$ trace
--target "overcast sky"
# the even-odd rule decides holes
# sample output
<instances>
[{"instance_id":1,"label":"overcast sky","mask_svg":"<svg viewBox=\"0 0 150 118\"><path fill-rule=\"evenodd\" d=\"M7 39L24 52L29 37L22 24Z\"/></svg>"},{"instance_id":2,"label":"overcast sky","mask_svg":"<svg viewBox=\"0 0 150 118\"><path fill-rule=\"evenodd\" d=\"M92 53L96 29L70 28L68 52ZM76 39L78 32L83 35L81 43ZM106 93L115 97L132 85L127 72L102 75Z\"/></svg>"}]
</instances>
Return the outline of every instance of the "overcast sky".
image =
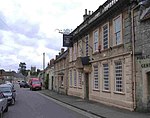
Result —
<instances>
[{"instance_id":1,"label":"overcast sky","mask_svg":"<svg viewBox=\"0 0 150 118\"><path fill-rule=\"evenodd\" d=\"M43 53L45 53L45 64L46 66L50 59L54 58L58 54L62 47L62 34L58 33L58 29L62 30L65 29L71 29L73 30L79 25L83 22L83 16L85 12L85 9L92 11L95 11L102 4L107 0L0 0L0 69L17 71L19 66L19 62L25 62L28 70L32 66L36 66L36 68L43 69Z\"/></svg>"}]
</instances>

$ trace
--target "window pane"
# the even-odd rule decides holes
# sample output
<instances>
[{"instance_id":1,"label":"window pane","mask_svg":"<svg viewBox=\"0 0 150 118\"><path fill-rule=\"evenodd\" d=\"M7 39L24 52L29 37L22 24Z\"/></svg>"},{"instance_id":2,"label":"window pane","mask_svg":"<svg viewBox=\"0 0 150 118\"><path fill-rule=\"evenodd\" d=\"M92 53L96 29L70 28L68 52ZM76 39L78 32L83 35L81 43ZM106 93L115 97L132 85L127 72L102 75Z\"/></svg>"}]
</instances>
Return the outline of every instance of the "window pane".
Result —
<instances>
[{"instance_id":1,"label":"window pane","mask_svg":"<svg viewBox=\"0 0 150 118\"><path fill-rule=\"evenodd\" d=\"M74 70L74 86L77 86L77 81L76 74L76 70Z\"/></svg>"},{"instance_id":2,"label":"window pane","mask_svg":"<svg viewBox=\"0 0 150 118\"><path fill-rule=\"evenodd\" d=\"M98 66L94 66L94 89L98 89Z\"/></svg>"},{"instance_id":3,"label":"window pane","mask_svg":"<svg viewBox=\"0 0 150 118\"><path fill-rule=\"evenodd\" d=\"M95 31L94 34L94 51L97 51L98 49L98 31Z\"/></svg>"},{"instance_id":4,"label":"window pane","mask_svg":"<svg viewBox=\"0 0 150 118\"><path fill-rule=\"evenodd\" d=\"M115 65L115 69L116 83L115 81L116 85L116 91L121 92L123 91L122 78L122 64L119 60L119 62L116 62Z\"/></svg>"},{"instance_id":5,"label":"window pane","mask_svg":"<svg viewBox=\"0 0 150 118\"><path fill-rule=\"evenodd\" d=\"M121 17L120 16L114 20L114 30L115 38L116 42L115 40L116 45L120 44L121 42Z\"/></svg>"},{"instance_id":6,"label":"window pane","mask_svg":"<svg viewBox=\"0 0 150 118\"><path fill-rule=\"evenodd\" d=\"M104 83L103 87L104 85L104 90L109 90L109 69L108 64L103 64L103 73L104 82L103 85Z\"/></svg>"},{"instance_id":7,"label":"window pane","mask_svg":"<svg viewBox=\"0 0 150 118\"><path fill-rule=\"evenodd\" d=\"M78 72L78 83L79 87L82 87L82 73L80 72Z\"/></svg>"},{"instance_id":8,"label":"window pane","mask_svg":"<svg viewBox=\"0 0 150 118\"><path fill-rule=\"evenodd\" d=\"M108 48L108 24L106 24L103 28L103 47L104 49Z\"/></svg>"},{"instance_id":9,"label":"window pane","mask_svg":"<svg viewBox=\"0 0 150 118\"><path fill-rule=\"evenodd\" d=\"M88 56L88 52L89 48L88 50L89 45L88 36L86 36L86 56Z\"/></svg>"}]
</instances>

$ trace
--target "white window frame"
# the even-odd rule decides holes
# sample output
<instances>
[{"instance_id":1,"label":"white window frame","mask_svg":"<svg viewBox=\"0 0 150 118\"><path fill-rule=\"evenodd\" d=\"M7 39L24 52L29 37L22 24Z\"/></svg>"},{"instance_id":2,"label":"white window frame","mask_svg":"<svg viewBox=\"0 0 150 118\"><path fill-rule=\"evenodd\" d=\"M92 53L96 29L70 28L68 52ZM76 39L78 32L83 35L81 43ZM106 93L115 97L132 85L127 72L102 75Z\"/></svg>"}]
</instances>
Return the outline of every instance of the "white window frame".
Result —
<instances>
[{"instance_id":1,"label":"white window frame","mask_svg":"<svg viewBox=\"0 0 150 118\"><path fill-rule=\"evenodd\" d=\"M77 72L75 68L74 70L74 87L78 86L77 85Z\"/></svg>"},{"instance_id":2,"label":"white window frame","mask_svg":"<svg viewBox=\"0 0 150 118\"><path fill-rule=\"evenodd\" d=\"M72 60L72 48L73 47L69 48L69 62L73 61Z\"/></svg>"},{"instance_id":3,"label":"white window frame","mask_svg":"<svg viewBox=\"0 0 150 118\"><path fill-rule=\"evenodd\" d=\"M69 81L70 84L69 84L72 88L72 70L70 70L69 73L70 76L68 77L70 78Z\"/></svg>"},{"instance_id":4,"label":"white window frame","mask_svg":"<svg viewBox=\"0 0 150 118\"><path fill-rule=\"evenodd\" d=\"M82 72L80 71L78 71L78 87L81 88L82 88Z\"/></svg>"},{"instance_id":5,"label":"white window frame","mask_svg":"<svg viewBox=\"0 0 150 118\"><path fill-rule=\"evenodd\" d=\"M78 57L81 57L83 53L82 41L81 39L78 43Z\"/></svg>"},{"instance_id":6,"label":"white window frame","mask_svg":"<svg viewBox=\"0 0 150 118\"><path fill-rule=\"evenodd\" d=\"M89 56L89 35L86 35L85 38L85 56Z\"/></svg>"},{"instance_id":7,"label":"white window frame","mask_svg":"<svg viewBox=\"0 0 150 118\"><path fill-rule=\"evenodd\" d=\"M113 39L113 45L115 46L121 44L122 44L123 40L122 42L122 15L121 15L117 16L117 17L113 19L113 35L114 39L113 37L114 41ZM120 25L120 26L119 31L117 28L116 30L116 25ZM117 37L117 36L119 34L120 36L119 41ZM118 21L116 20L121 19ZM120 20L120 24L119 23ZM118 30L118 31L117 32L117 30Z\"/></svg>"},{"instance_id":8,"label":"white window frame","mask_svg":"<svg viewBox=\"0 0 150 118\"><path fill-rule=\"evenodd\" d=\"M61 87L65 86L64 85L64 78L65 77L61 76Z\"/></svg>"},{"instance_id":9,"label":"white window frame","mask_svg":"<svg viewBox=\"0 0 150 118\"><path fill-rule=\"evenodd\" d=\"M98 70L98 65L94 65L93 68L93 79L94 77L93 84L93 89L95 90L99 90L99 75L98 77L99 70L98 72L99 68Z\"/></svg>"},{"instance_id":10,"label":"white window frame","mask_svg":"<svg viewBox=\"0 0 150 118\"><path fill-rule=\"evenodd\" d=\"M110 86L109 73L109 63L103 63L103 90L105 91L109 91L110 90ZM106 67L106 65L107 65L107 66Z\"/></svg>"},{"instance_id":11,"label":"white window frame","mask_svg":"<svg viewBox=\"0 0 150 118\"><path fill-rule=\"evenodd\" d=\"M109 47L109 32L110 34L109 29L109 22L105 24L102 26L102 47L103 51L104 49L108 49ZM104 34L106 31L104 31L104 27L106 27L107 26L107 38L105 37L106 34ZM104 47L107 46L106 48ZM107 39L107 41L105 40ZM105 44L106 43L108 44Z\"/></svg>"},{"instance_id":12,"label":"white window frame","mask_svg":"<svg viewBox=\"0 0 150 118\"><path fill-rule=\"evenodd\" d=\"M93 52L98 52L98 48L99 40L99 30L98 29L94 31L93 34Z\"/></svg>"},{"instance_id":13,"label":"white window frame","mask_svg":"<svg viewBox=\"0 0 150 118\"><path fill-rule=\"evenodd\" d=\"M77 58L77 43L75 43L73 49L73 60L76 60Z\"/></svg>"},{"instance_id":14,"label":"white window frame","mask_svg":"<svg viewBox=\"0 0 150 118\"><path fill-rule=\"evenodd\" d=\"M115 92L121 93L124 92L123 79L123 62L120 60L114 62L115 78Z\"/></svg>"}]
</instances>

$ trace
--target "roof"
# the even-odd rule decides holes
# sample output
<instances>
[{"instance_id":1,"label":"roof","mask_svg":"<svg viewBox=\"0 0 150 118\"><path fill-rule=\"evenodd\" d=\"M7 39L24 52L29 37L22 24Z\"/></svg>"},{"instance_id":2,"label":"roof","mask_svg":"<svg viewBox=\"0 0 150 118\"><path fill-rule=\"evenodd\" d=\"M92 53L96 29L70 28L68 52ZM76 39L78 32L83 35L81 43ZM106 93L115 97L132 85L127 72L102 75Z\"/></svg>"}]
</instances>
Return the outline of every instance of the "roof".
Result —
<instances>
[{"instance_id":1,"label":"roof","mask_svg":"<svg viewBox=\"0 0 150 118\"><path fill-rule=\"evenodd\" d=\"M65 51L65 52L61 54L56 58L55 62L57 62L61 60L66 58L68 54L68 50Z\"/></svg>"},{"instance_id":2,"label":"roof","mask_svg":"<svg viewBox=\"0 0 150 118\"><path fill-rule=\"evenodd\" d=\"M74 42L76 38L78 41L79 37L82 37L82 35L86 35L87 34L89 30L94 28L98 25L105 21L117 12L117 11L120 12L124 7L129 6L130 2L130 0L107 0L103 5L99 6L99 8L94 12L85 20L72 32L70 33L74 36L73 37Z\"/></svg>"}]
</instances>

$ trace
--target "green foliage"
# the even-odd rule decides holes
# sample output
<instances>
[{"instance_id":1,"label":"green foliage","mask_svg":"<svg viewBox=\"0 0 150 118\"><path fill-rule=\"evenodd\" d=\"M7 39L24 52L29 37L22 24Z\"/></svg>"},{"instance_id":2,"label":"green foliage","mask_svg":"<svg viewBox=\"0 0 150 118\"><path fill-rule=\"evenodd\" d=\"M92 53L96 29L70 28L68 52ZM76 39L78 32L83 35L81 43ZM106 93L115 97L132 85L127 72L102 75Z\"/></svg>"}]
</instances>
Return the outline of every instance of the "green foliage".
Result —
<instances>
[{"instance_id":1,"label":"green foliage","mask_svg":"<svg viewBox=\"0 0 150 118\"><path fill-rule=\"evenodd\" d=\"M48 89L49 83L49 81L48 74L44 83L45 85L45 89Z\"/></svg>"},{"instance_id":2,"label":"green foliage","mask_svg":"<svg viewBox=\"0 0 150 118\"><path fill-rule=\"evenodd\" d=\"M20 62L19 67L19 69L18 69L20 73L21 73L25 76L27 76L28 72L27 74L26 65L26 63L24 62Z\"/></svg>"}]
</instances>

